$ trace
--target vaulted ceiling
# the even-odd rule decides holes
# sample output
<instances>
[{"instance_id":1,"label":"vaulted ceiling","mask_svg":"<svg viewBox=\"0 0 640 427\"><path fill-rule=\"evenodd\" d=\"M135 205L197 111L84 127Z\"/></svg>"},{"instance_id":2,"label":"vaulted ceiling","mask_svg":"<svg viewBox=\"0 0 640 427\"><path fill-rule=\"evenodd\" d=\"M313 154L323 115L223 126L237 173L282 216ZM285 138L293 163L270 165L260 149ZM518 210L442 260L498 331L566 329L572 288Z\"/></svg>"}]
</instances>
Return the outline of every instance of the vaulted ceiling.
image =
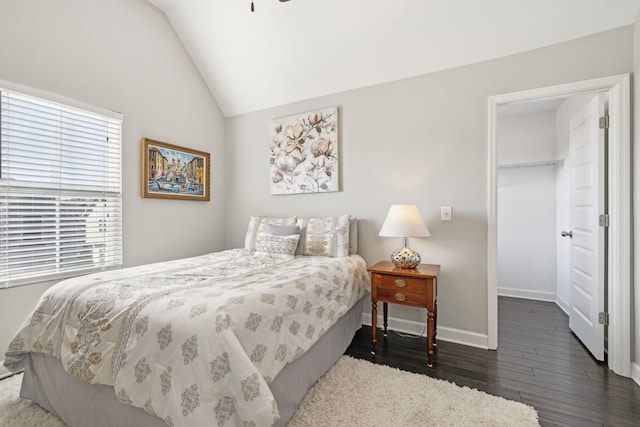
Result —
<instances>
[{"instance_id":1,"label":"vaulted ceiling","mask_svg":"<svg viewBox=\"0 0 640 427\"><path fill-rule=\"evenodd\" d=\"M637 13L640 0L291 0L285 3L274 0L254 0L255 12L250 11L251 0L147 0L165 13L219 105L224 115L228 117L311 98L456 67L529 50L632 24Z\"/></svg>"}]
</instances>

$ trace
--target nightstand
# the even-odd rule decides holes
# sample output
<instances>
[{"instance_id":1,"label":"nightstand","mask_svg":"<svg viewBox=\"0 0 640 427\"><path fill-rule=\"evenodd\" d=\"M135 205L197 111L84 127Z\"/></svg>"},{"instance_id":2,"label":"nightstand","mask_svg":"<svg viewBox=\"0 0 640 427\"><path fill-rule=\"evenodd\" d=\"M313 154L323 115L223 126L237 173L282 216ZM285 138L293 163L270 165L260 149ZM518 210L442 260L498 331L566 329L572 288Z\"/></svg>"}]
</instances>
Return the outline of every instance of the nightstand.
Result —
<instances>
[{"instance_id":1,"label":"nightstand","mask_svg":"<svg viewBox=\"0 0 640 427\"><path fill-rule=\"evenodd\" d=\"M437 278L440 269L440 265L421 264L414 269L399 269L391 261L382 261L367 269L371 274L372 328L372 354L375 354L377 341L377 301L383 301L383 317L384 335L387 336L387 325L388 303L418 307L427 309L427 351L428 367L432 367L433 349L437 332Z\"/></svg>"}]
</instances>

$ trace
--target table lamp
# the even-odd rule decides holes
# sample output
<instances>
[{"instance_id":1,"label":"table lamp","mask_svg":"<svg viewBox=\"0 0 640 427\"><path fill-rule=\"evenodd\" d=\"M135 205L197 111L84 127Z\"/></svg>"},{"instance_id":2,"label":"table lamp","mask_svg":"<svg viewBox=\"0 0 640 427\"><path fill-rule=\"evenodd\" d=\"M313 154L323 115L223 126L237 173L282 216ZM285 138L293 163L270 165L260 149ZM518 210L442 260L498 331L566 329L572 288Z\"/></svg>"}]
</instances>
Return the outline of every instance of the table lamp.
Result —
<instances>
[{"instance_id":1,"label":"table lamp","mask_svg":"<svg viewBox=\"0 0 640 427\"><path fill-rule=\"evenodd\" d=\"M403 237L403 247L391 254L391 260L398 268L409 269L415 268L420 264L421 258L417 252L409 248L408 243L408 238L413 237L429 237L430 233L420 213L415 205L391 205L388 213L380 231L378 236L393 237Z\"/></svg>"}]
</instances>

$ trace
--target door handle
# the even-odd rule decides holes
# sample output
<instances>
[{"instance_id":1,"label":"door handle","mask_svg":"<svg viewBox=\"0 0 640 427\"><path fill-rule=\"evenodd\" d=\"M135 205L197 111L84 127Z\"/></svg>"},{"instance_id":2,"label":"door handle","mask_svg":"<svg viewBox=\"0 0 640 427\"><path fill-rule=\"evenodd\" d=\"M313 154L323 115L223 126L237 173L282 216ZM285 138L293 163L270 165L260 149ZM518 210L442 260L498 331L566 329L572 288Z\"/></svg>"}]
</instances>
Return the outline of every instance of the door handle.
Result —
<instances>
[{"instance_id":1,"label":"door handle","mask_svg":"<svg viewBox=\"0 0 640 427\"><path fill-rule=\"evenodd\" d=\"M571 238L573 237L572 231L566 232L568 231L562 231L561 234L562 237L567 237L567 236Z\"/></svg>"}]
</instances>

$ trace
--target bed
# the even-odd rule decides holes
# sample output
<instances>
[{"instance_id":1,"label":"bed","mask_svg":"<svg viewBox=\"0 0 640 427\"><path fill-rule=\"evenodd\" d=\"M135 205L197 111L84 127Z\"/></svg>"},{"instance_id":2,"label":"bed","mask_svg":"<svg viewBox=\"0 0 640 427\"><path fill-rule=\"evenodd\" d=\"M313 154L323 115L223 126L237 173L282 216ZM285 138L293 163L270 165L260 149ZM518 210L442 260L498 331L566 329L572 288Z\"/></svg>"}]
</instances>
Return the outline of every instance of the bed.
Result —
<instances>
[{"instance_id":1,"label":"bed","mask_svg":"<svg viewBox=\"0 0 640 427\"><path fill-rule=\"evenodd\" d=\"M361 325L362 301L366 298L369 280L364 260L355 253L354 221L348 216L307 219L251 217L244 247L190 258L93 274L63 281L48 290L11 343L4 362L11 371L25 370L21 394L59 416L68 426L196 426L200 425L239 426L285 425L312 384L338 360Z\"/></svg>"}]
</instances>

